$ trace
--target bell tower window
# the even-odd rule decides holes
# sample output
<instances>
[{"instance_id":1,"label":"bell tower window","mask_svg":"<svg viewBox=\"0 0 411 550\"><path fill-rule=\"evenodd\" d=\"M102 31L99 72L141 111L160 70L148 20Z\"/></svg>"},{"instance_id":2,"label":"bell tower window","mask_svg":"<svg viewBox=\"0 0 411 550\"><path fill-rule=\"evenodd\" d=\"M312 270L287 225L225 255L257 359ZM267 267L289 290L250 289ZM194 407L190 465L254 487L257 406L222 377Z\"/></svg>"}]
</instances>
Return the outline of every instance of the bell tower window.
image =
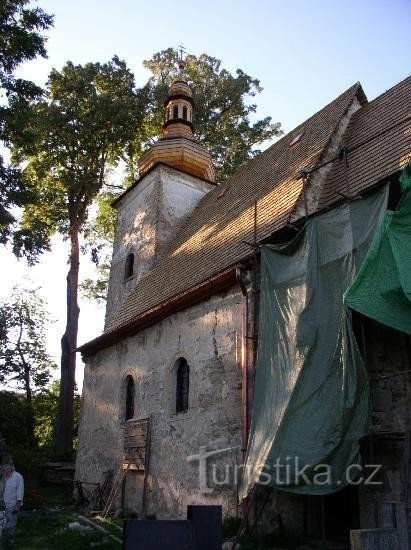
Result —
<instances>
[{"instance_id":1,"label":"bell tower window","mask_svg":"<svg viewBox=\"0 0 411 550\"><path fill-rule=\"evenodd\" d=\"M186 120L187 120L187 107L185 106L183 106L183 119Z\"/></svg>"},{"instance_id":2,"label":"bell tower window","mask_svg":"<svg viewBox=\"0 0 411 550\"><path fill-rule=\"evenodd\" d=\"M176 119L178 118L178 106L174 106L173 109L173 118Z\"/></svg>"},{"instance_id":3,"label":"bell tower window","mask_svg":"<svg viewBox=\"0 0 411 550\"><path fill-rule=\"evenodd\" d=\"M126 280L127 279L133 276L134 272L134 255L133 253L129 253L126 258L125 268L125 272L124 276Z\"/></svg>"}]
</instances>

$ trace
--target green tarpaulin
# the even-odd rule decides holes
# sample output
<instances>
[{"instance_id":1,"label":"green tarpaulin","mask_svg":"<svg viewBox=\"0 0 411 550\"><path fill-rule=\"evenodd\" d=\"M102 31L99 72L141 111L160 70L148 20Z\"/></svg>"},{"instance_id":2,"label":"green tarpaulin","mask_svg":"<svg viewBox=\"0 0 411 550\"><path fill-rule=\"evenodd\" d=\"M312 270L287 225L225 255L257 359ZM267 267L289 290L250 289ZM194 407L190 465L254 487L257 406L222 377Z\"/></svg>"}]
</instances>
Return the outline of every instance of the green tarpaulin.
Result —
<instances>
[{"instance_id":1,"label":"green tarpaulin","mask_svg":"<svg viewBox=\"0 0 411 550\"><path fill-rule=\"evenodd\" d=\"M400 207L395 211L387 211L371 245L366 258L356 278L344 297L345 305L379 322L401 331L411 333L411 163L409 163L400 178L402 190L404 194Z\"/></svg>"},{"instance_id":2,"label":"green tarpaulin","mask_svg":"<svg viewBox=\"0 0 411 550\"><path fill-rule=\"evenodd\" d=\"M350 318L343 306L343 293L350 286L364 258L386 208L388 189L384 188L365 199L353 201L309 221L301 235L285 246L262 246L262 263L259 335L252 419L240 498L244 498L256 482L274 486L287 491L310 494L328 494L347 485L346 467L358 460L359 439L368 432L369 410L367 373L353 335Z\"/></svg>"}]
</instances>

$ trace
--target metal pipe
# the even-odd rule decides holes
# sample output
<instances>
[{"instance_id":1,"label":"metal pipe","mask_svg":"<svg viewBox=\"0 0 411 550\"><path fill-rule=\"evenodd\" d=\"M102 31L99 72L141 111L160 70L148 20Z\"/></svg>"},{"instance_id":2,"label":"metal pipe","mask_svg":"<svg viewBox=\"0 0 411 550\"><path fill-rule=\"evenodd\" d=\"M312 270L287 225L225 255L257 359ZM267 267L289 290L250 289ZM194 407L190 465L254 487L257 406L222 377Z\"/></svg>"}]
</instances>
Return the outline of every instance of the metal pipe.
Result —
<instances>
[{"instance_id":1,"label":"metal pipe","mask_svg":"<svg viewBox=\"0 0 411 550\"><path fill-rule=\"evenodd\" d=\"M249 414L248 393L248 293L242 277L242 271L240 267L236 267L236 279L242 294L242 320L241 343L241 360L242 382L242 449L243 457L244 459L247 446L248 434L248 418Z\"/></svg>"},{"instance_id":2,"label":"metal pipe","mask_svg":"<svg viewBox=\"0 0 411 550\"><path fill-rule=\"evenodd\" d=\"M242 452L243 464L244 466L247 446L248 434L248 293L242 277L242 272L241 267L236 267L236 279L242 294L242 319L241 342L241 361L242 383ZM242 527L248 530L248 498L245 498L242 503L242 517L243 515Z\"/></svg>"}]
</instances>

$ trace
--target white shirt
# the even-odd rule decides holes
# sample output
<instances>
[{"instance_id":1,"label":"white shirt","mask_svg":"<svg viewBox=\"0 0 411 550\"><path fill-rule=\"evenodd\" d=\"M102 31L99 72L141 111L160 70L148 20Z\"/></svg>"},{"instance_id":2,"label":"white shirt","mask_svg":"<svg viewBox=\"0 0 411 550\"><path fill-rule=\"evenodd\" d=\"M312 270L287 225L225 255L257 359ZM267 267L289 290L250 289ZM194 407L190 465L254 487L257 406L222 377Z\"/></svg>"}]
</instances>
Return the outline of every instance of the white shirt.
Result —
<instances>
[{"instance_id":1,"label":"white shirt","mask_svg":"<svg viewBox=\"0 0 411 550\"><path fill-rule=\"evenodd\" d=\"M24 489L24 483L23 478L21 474L15 471L13 471L11 475L7 478L5 478L4 493L3 497L6 509L12 508L16 505L17 501L23 501Z\"/></svg>"}]
</instances>

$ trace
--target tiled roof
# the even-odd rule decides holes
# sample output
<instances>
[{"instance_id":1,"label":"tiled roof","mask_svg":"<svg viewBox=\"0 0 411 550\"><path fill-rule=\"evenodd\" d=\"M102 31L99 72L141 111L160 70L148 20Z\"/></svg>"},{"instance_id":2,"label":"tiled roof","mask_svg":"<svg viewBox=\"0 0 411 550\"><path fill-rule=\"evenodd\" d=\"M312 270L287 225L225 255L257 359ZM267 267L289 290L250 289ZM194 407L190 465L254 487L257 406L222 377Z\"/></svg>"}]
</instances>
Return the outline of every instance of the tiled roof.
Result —
<instances>
[{"instance_id":1,"label":"tiled roof","mask_svg":"<svg viewBox=\"0 0 411 550\"><path fill-rule=\"evenodd\" d=\"M253 241L254 213L254 202L258 201L257 223L258 229L257 238L261 240L287 224L291 211L300 195L302 183L297 174L300 169L312 169L321 159L325 148L334 134L339 122L350 106L355 96L363 97L361 86L357 83L332 102L258 156L225 182L208 193L201 201L182 229L166 255L153 270L142 279L116 315L109 330L126 324L141 315L235 264L250 255L250 247L243 241ZM294 145L290 147L291 140L304 131L303 137Z\"/></svg>"},{"instance_id":2,"label":"tiled roof","mask_svg":"<svg viewBox=\"0 0 411 550\"><path fill-rule=\"evenodd\" d=\"M347 151L348 169L344 160L336 160L323 187L318 209L321 209L341 199L342 194L355 196L384 178L400 170L411 157L411 76L404 80L357 111L353 116L341 144Z\"/></svg>"}]
</instances>

